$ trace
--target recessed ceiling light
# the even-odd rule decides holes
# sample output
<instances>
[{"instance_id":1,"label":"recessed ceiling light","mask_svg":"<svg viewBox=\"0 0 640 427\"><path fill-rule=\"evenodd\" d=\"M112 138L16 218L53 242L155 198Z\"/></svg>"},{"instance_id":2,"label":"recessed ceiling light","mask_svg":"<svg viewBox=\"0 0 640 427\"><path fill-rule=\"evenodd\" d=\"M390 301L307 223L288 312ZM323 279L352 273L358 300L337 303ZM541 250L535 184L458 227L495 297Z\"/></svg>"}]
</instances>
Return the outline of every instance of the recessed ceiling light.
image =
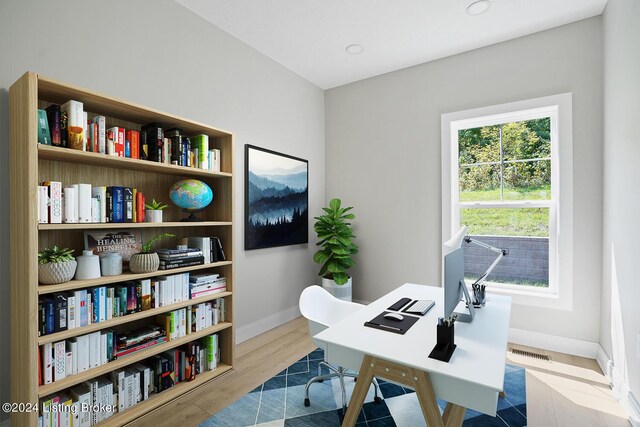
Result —
<instances>
[{"instance_id":1,"label":"recessed ceiling light","mask_svg":"<svg viewBox=\"0 0 640 427\"><path fill-rule=\"evenodd\" d=\"M480 15L485 12L490 8L491 4L491 0L478 0L473 2L468 6L466 10L467 14L474 16Z\"/></svg>"},{"instance_id":2,"label":"recessed ceiling light","mask_svg":"<svg viewBox=\"0 0 640 427\"><path fill-rule=\"evenodd\" d=\"M361 45L357 44L353 44L346 47L346 51L348 54L355 55L362 53L364 49L363 48Z\"/></svg>"}]
</instances>

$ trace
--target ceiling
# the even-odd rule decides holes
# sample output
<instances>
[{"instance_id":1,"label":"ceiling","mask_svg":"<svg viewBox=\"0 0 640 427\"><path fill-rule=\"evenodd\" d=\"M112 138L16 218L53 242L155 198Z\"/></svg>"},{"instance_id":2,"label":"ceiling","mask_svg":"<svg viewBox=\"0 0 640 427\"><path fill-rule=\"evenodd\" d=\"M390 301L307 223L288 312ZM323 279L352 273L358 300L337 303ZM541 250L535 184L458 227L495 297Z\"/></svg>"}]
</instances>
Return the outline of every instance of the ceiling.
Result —
<instances>
[{"instance_id":1,"label":"ceiling","mask_svg":"<svg viewBox=\"0 0 640 427\"><path fill-rule=\"evenodd\" d=\"M470 16L464 11L473 0L174 0L198 15L323 89L327 89L388 72L526 35L601 14L608 0L492 0L490 9L479 16ZM361 54L349 55L345 49L351 44L360 44L364 49Z\"/></svg>"}]
</instances>

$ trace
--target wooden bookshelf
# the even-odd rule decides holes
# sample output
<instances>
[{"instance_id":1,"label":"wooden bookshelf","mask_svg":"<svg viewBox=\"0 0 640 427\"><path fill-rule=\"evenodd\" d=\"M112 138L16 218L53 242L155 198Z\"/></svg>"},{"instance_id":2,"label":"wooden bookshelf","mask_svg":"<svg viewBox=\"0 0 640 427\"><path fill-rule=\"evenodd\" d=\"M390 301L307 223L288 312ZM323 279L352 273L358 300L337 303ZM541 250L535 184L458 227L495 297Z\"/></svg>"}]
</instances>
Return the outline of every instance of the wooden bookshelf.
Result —
<instances>
[{"instance_id":1,"label":"wooden bookshelf","mask_svg":"<svg viewBox=\"0 0 640 427\"><path fill-rule=\"evenodd\" d=\"M106 420L101 425L122 425L218 377L233 368L235 351L235 328L233 320L234 278L233 213L234 205L233 134L218 128L27 72L10 87L9 94L10 217L11 345L11 402L37 402L40 397L57 392L213 333L217 333L221 354L219 368L198 375L194 381L180 383ZM39 285L37 255L40 249L54 245L72 248L75 255L82 253L84 232L92 230L115 230L120 229L139 230L144 239L166 232L181 237L216 236L221 239L227 261L141 274L128 273L89 280L76 280L56 285ZM112 156L37 144L37 111L53 103L62 104L69 100L81 101L88 116L105 115L107 128L117 126L138 130L147 123L160 122L165 128L180 127L186 136L205 134L209 136L209 148L221 149L221 173L212 171ZM178 273L207 271L220 274L226 278L228 291L115 318L102 322L38 337L38 298L46 295ZM212 300L223 297L226 302L226 322L144 350L50 384L38 385L39 344L59 341L112 327L124 328L153 323L156 315ZM65 184L86 183L96 186L122 186L138 188L150 200L154 198L169 204L161 223L37 224L37 184L49 180ZM176 180L194 177L207 183L214 191L214 201L197 216L203 217L203 222L180 222L186 215L168 201L168 189ZM12 425L38 425L38 413L12 413ZM173 247L176 241L168 238L165 247Z\"/></svg>"},{"instance_id":2,"label":"wooden bookshelf","mask_svg":"<svg viewBox=\"0 0 640 427\"><path fill-rule=\"evenodd\" d=\"M231 261L221 261L223 262L212 263L166 270L160 270L150 273L125 273L121 275L113 276L104 276L96 279L80 280L72 280L65 283L54 285L38 285L38 294L41 295L87 288L108 284L114 284L122 282L136 280L153 277L161 275L169 275L187 272L197 271L216 267L233 265Z\"/></svg>"}]
</instances>

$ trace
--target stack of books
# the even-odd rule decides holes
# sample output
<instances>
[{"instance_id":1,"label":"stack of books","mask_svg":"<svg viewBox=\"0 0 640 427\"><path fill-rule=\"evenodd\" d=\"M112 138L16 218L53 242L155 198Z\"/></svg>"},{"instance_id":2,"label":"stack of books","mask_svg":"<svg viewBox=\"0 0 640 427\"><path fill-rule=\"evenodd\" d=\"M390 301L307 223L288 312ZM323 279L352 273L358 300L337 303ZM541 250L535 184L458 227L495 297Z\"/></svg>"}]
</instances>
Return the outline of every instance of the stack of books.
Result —
<instances>
[{"instance_id":1,"label":"stack of books","mask_svg":"<svg viewBox=\"0 0 640 427\"><path fill-rule=\"evenodd\" d=\"M184 249L161 249L156 251L160 260L160 270L166 270L204 264L205 260L202 249L197 248L188 248Z\"/></svg>"},{"instance_id":2,"label":"stack of books","mask_svg":"<svg viewBox=\"0 0 640 427\"><path fill-rule=\"evenodd\" d=\"M117 344L116 357L121 357L133 354L137 352L162 343L167 342L166 332L159 326L151 325L152 326L143 327L134 331L126 332L117 335Z\"/></svg>"},{"instance_id":3,"label":"stack of books","mask_svg":"<svg viewBox=\"0 0 640 427\"><path fill-rule=\"evenodd\" d=\"M194 274L189 276L190 286L190 298L192 299L226 291L226 279L218 274L205 273L203 274Z\"/></svg>"}]
</instances>

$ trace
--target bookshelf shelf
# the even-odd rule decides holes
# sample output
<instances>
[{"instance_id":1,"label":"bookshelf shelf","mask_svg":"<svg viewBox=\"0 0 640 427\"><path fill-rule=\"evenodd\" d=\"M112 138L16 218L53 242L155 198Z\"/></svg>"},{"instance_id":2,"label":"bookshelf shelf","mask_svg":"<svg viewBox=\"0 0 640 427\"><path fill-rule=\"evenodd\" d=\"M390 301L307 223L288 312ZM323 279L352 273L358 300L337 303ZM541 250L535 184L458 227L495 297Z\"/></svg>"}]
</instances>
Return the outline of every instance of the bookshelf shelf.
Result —
<instances>
[{"instance_id":1,"label":"bookshelf shelf","mask_svg":"<svg viewBox=\"0 0 640 427\"><path fill-rule=\"evenodd\" d=\"M111 156L90 152L86 152L39 144L38 147L38 158L43 159L52 160L62 162L100 166L118 169L123 169L183 176L221 178L231 178L232 174L224 172L214 172L206 170L153 162L149 161Z\"/></svg>"},{"instance_id":2,"label":"bookshelf shelf","mask_svg":"<svg viewBox=\"0 0 640 427\"><path fill-rule=\"evenodd\" d=\"M87 326L65 330L61 332L46 335L38 337L38 346L50 342L55 342L101 330L110 328L117 325L128 323L142 319L152 317L159 314L164 313L213 300L219 298L224 298L233 294L225 291L169 305L135 313L111 319L103 322L93 323Z\"/></svg>"},{"instance_id":3,"label":"bookshelf shelf","mask_svg":"<svg viewBox=\"0 0 640 427\"><path fill-rule=\"evenodd\" d=\"M93 287L101 285L118 283L163 275L168 275L201 270L218 267L232 265L232 261L224 261L220 262L204 264L195 266L185 267L168 270L159 270L149 273L126 273L121 275L111 276L104 276L99 278L86 280L73 280L65 283L54 285L42 285L38 286L38 294L41 295L86 288Z\"/></svg>"},{"instance_id":4,"label":"bookshelf shelf","mask_svg":"<svg viewBox=\"0 0 640 427\"><path fill-rule=\"evenodd\" d=\"M227 221L213 221L191 222L185 222L171 221L173 222L151 223L144 222L140 223L86 223L82 224L76 223L48 224L38 224L38 231L57 230L85 230L108 229L116 229L151 228L182 227L212 227L231 226L233 222Z\"/></svg>"},{"instance_id":5,"label":"bookshelf shelf","mask_svg":"<svg viewBox=\"0 0 640 427\"><path fill-rule=\"evenodd\" d=\"M214 333L219 332L231 327L232 323L224 322L198 332L191 333L184 337L179 338L160 344L145 349L131 355L126 356L107 363L78 374L67 377L61 380L44 385L38 387L38 397L42 397L68 388L88 380L108 373L114 370L130 365L154 355L179 346Z\"/></svg>"},{"instance_id":6,"label":"bookshelf shelf","mask_svg":"<svg viewBox=\"0 0 640 427\"><path fill-rule=\"evenodd\" d=\"M212 334L217 334L221 361L216 370L202 373L193 381L180 383L120 413L115 414L99 425L120 426L233 369L235 352L233 239L234 233L234 137L232 133L215 127L27 72L9 88L9 187L11 312L10 317L11 357L10 402L36 402L43 396L68 392L67 388L133 364L169 349L175 348ZM168 248L183 238L208 236L221 238L227 261L139 274L130 273L87 280L75 280L56 285L39 285L38 280L38 250L55 245L73 249L76 256L84 250L84 232L92 230L117 230L132 229L146 241L161 232L176 234L174 242L164 241ZM71 99L81 102L89 120L98 115L104 116L107 129L115 126L138 131L151 122L161 123L163 129L180 128L185 136L208 135L209 149L220 149L220 172L133 159L38 144L38 110L53 104L63 104ZM206 222L179 222L186 215L170 203L164 214L164 223L38 224L38 184L44 181L55 181L67 185L85 183L94 186L116 186L134 188L143 193L147 200L154 199L167 202L168 190L176 181L185 178L201 179L214 190L214 201L199 214ZM39 298L55 298L58 293L69 296L69 291L105 286L164 275L208 271L218 273L226 279L227 291L39 337ZM156 315L181 309L223 297L226 309L225 322L198 332L152 347L51 384L39 385L40 345L57 342L105 329L130 330L156 323ZM38 413L12 413L11 425L38 425Z\"/></svg>"},{"instance_id":7,"label":"bookshelf shelf","mask_svg":"<svg viewBox=\"0 0 640 427\"><path fill-rule=\"evenodd\" d=\"M179 383L172 387L160 393L154 394L145 402L145 408L139 408L137 405L123 412L116 414L104 421L95 425L98 426L110 426L114 424L119 425L129 423L150 410L158 407L166 403L188 391L192 390L219 376L228 372L232 369L230 365L221 364L214 370L205 372L197 375L193 381L186 383Z\"/></svg>"}]
</instances>

